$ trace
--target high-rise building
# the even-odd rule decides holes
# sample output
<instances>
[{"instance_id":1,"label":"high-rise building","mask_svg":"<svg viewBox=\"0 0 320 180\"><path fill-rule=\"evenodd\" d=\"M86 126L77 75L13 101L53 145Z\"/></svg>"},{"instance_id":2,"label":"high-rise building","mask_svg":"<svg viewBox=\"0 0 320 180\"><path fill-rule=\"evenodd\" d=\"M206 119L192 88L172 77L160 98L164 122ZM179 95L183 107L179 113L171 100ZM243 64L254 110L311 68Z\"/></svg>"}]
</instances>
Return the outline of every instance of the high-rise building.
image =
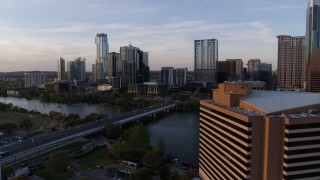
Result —
<instances>
[{"instance_id":1,"label":"high-rise building","mask_svg":"<svg viewBox=\"0 0 320 180\"><path fill-rule=\"evenodd\" d=\"M65 69L65 61L61 56L57 61L57 79L58 81L65 80L66 80Z\"/></svg>"},{"instance_id":2,"label":"high-rise building","mask_svg":"<svg viewBox=\"0 0 320 180\"><path fill-rule=\"evenodd\" d=\"M249 59L247 64L248 66L248 72L249 80L253 81L253 76L254 78L253 74L253 70L254 66L256 63L260 63L262 61L259 59Z\"/></svg>"},{"instance_id":3,"label":"high-rise building","mask_svg":"<svg viewBox=\"0 0 320 180\"><path fill-rule=\"evenodd\" d=\"M306 47L306 42L304 36L298 36L296 37L284 35L280 35L278 38L278 77L277 81L278 85L278 88L291 89L301 89L306 87L304 85L306 81L306 51L305 53Z\"/></svg>"},{"instance_id":4,"label":"high-rise building","mask_svg":"<svg viewBox=\"0 0 320 180\"><path fill-rule=\"evenodd\" d=\"M117 64L119 60L119 53L112 52L108 54L107 70L107 78L109 79L113 77L116 77L117 75Z\"/></svg>"},{"instance_id":5,"label":"high-rise building","mask_svg":"<svg viewBox=\"0 0 320 180\"><path fill-rule=\"evenodd\" d=\"M232 80L233 81L242 81L243 79L243 63L242 59L226 59L227 62L229 62L229 64L231 71L230 77Z\"/></svg>"},{"instance_id":6,"label":"high-rise building","mask_svg":"<svg viewBox=\"0 0 320 180\"><path fill-rule=\"evenodd\" d=\"M106 79L107 71L107 63L109 50L109 46L108 41L107 34L102 33L98 33L95 39L96 49L96 57L97 55L96 64L96 68L94 71L94 79L97 80Z\"/></svg>"},{"instance_id":7,"label":"high-rise building","mask_svg":"<svg viewBox=\"0 0 320 180\"><path fill-rule=\"evenodd\" d=\"M213 99L200 101L199 162L199 172L201 179L207 180L218 179L245 179L270 180L281 179L285 180L290 179L320 179L319 162L320 156L319 152L320 142L319 132L320 122L320 94L314 93L279 91L258 91L252 90L252 84L246 83L222 83L217 90L213 92Z\"/></svg>"},{"instance_id":8,"label":"high-rise building","mask_svg":"<svg viewBox=\"0 0 320 180\"><path fill-rule=\"evenodd\" d=\"M40 85L46 83L46 75L45 73L35 72L30 72L28 73L24 73L25 87L35 87Z\"/></svg>"},{"instance_id":9,"label":"high-rise building","mask_svg":"<svg viewBox=\"0 0 320 180\"><path fill-rule=\"evenodd\" d=\"M260 63L255 63L253 67L252 76L253 74L252 80L255 81L262 81L269 85L272 83L272 64L264 63L262 63L258 62Z\"/></svg>"},{"instance_id":10,"label":"high-rise building","mask_svg":"<svg viewBox=\"0 0 320 180\"><path fill-rule=\"evenodd\" d=\"M308 78L307 91L312 92L320 92L320 49L317 50L317 51L312 54L310 62L308 69Z\"/></svg>"},{"instance_id":11,"label":"high-rise building","mask_svg":"<svg viewBox=\"0 0 320 180\"><path fill-rule=\"evenodd\" d=\"M141 50L137 47L135 47L130 44L131 45L127 46L120 47L120 61L125 61L123 71L123 77L128 78L129 80L129 84L143 83L145 81L144 78L144 72L146 65L145 65L143 60L144 54L142 50Z\"/></svg>"},{"instance_id":12,"label":"high-rise building","mask_svg":"<svg viewBox=\"0 0 320 180\"><path fill-rule=\"evenodd\" d=\"M68 80L72 81L75 80L81 81L85 81L85 71L86 73L85 64L85 59L80 57L73 61L69 61L67 64L67 69Z\"/></svg>"},{"instance_id":13,"label":"high-rise building","mask_svg":"<svg viewBox=\"0 0 320 180\"><path fill-rule=\"evenodd\" d=\"M174 75L173 73L174 80L174 84L177 85L182 86L187 84L187 72L188 72L187 68L178 68L174 69Z\"/></svg>"},{"instance_id":14,"label":"high-rise building","mask_svg":"<svg viewBox=\"0 0 320 180\"><path fill-rule=\"evenodd\" d=\"M194 71L195 81L200 81L212 84L214 87L216 84L217 78L216 76L217 72L218 54L218 40L216 39L205 39L203 40L195 40L194 43Z\"/></svg>"},{"instance_id":15,"label":"high-rise building","mask_svg":"<svg viewBox=\"0 0 320 180\"><path fill-rule=\"evenodd\" d=\"M311 57L314 52L320 47L320 11L319 7L320 3L320 0L310 0L309 3L307 10L306 21L306 56L308 64L310 63Z\"/></svg>"},{"instance_id":16,"label":"high-rise building","mask_svg":"<svg viewBox=\"0 0 320 180\"><path fill-rule=\"evenodd\" d=\"M170 86L174 85L174 68L172 67L162 67L161 70L161 79L163 84L168 84Z\"/></svg>"}]
</instances>

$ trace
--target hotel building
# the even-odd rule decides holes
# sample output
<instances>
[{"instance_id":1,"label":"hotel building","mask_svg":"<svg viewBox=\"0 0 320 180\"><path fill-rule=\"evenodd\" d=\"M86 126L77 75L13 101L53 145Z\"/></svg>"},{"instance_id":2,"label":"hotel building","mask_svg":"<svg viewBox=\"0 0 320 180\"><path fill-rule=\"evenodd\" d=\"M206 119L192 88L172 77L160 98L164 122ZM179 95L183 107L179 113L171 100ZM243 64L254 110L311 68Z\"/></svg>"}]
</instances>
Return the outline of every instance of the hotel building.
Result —
<instances>
[{"instance_id":1,"label":"hotel building","mask_svg":"<svg viewBox=\"0 0 320 180\"><path fill-rule=\"evenodd\" d=\"M306 75L306 41L304 36L295 36L297 37L282 35L278 37L278 88L287 89L305 89Z\"/></svg>"},{"instance_id":2,"label":"hotel building","mask_svg":"<svg viewBox=\"0 0 320 180\"><path fill-rule=\"evenodd\" d=\"M201 178L206 180L219 179L243 179L264 180L287 179L320 179L320 94L301 92L273 91L258 91L252 90L252 84L246 83L222 83L217 90L213 92L213 100L204 100L200 102L200 126L199 159L199 173Z\"/></svg>"}]
</instances>

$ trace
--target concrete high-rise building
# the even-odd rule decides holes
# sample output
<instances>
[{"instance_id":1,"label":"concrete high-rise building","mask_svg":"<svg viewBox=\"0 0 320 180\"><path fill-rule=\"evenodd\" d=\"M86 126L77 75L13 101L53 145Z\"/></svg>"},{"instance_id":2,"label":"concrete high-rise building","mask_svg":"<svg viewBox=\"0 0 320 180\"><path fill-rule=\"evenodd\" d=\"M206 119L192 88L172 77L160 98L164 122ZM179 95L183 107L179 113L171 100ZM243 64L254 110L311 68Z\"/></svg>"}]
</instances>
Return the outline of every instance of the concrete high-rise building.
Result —
<instances>
[{"instance_id":1,"label":"concrete high-rise building","mask_svg":"<svg viewBox=\"0 0 320 180\"><path fill-rule=\"evenodd\" d=\"M279 91L258 91L252 90L252 84L246 83L222 83L217 90L213 92L213 99L200 101L199 162L199 172L201 179L208 180L219 179L250 179L254 180L297 179L320 179L319 162L320 156L319 152L320 142L319 132L320 122L320 94L314 93Z\"/></svg>"},{"instance_id":2,"label":"concrete high-rise building","mask_svg":"<svg viewBox=\"0 0 320 180\"><path fill-rule=\"evenodd\" d=\"M86 73L85 64L85 59L80 57L73 61L69 61L67 64L67 69L68 69L67 73L68 77L68 80L72 81L75 80L81 81L85 81L85 71Z\"/></svg>"},{"instance_id":3,"label":"concrete high-rise building","mask_svg":"<svg viewBox=\"0 0 320 180\"><path fill-rule=\"evenodd\" d=\"M218 53L218 40L216 39L205 39L203 40L195 40L194 43L194 71L195 81L200 81L212 84L214 87L217 83L217 79L216 75L217 73Z\"/></svg>"},{"instance_id":4,"label":"concrete high-rise building","mask_svg":"<svg viewBox=\"0 0 320 180\"><path fill-rule=\"evenodd\" d=\"M28 73L24 73L25 87L35 87L40 85L46 83L46 75L45 73L35 72L30 72Z\"/></svg>"},{"instance_id":5,"label":"concrete high-rise building","mask_svg":"<svg viewBox=\"0 0 320 180\"><path fill-rule=\"evenodd\" d=\"M312 92L320 92L320 49L317 50L317 51L312 54L310 62L308 69L308 76L307 91Z\"/></svg>"},{"instance_id":6,"label":"concrete high-rise building","mask_svg":"<svg viewBox=\"0 0 320 180\"><path fill-rule=\"evenodd\" d=\"M259 59L249 59L247 64L248 66L248 72L249 80L253 81L253 76L254 78L253 73L253 69L256 63L260 63L262 61Z\"/></svg>"},{"instance_id":7,"label":"concrete high-rise building","mask_svg":"<svg viewBox=\"0 0 320 180\"><path fill-rule=\"evenodd\" d=\"M174 69L174 75L173 73L174 80L174 84L177 85L182 86L187 84L187 72L188 72L187 68L178 68Z\"/></svg>"},{"instance_id":8,"label":"concrete high-rise building","mask_svg":"<svg viewBox=\"0 0 320 180\"><path fill-rule=\"evenodd\" d=\"M308 64L310 63L311 57L314 52L320 47L320 11L319 7L320 3L320 0L310 0L308 5L306 17L306 50L306 56Z\"/></svg>"},{"instance_id":9,"label":"concrete high-rise building","mask_svg":"<svg viewBox=\"0 0 320 180\"><path fill-rule=\"evenodd\" d=\"M57 79L58 81L65 80L66 80L65 67L65 61L61 56L57 61Z\"/></svg>"},{"instance_id":10,"label":"concrete high-rise building","mask_svg":"<svg viewBox=\"0 0 320 180\"><path fill-rule=\"evenodd\" d=\"M168 84L170 86L174 85L174 68L172 67L162 67L161 70L161 79L163 84Z\"/></svg>"},{"instance_id":11,"label":"concrete high-rise building","mask_svg":"<svg viewBox=\"0 0 320 180\"><path fill-rule=\"evenodd\" d=\"M230 62L230 64L232 71L231 70L232 74L231 73L230 77L232 80L233 81L242 81L243 79L243 63L242 59L226 59L227 62Z\"/></svg>"},{"instance_id":12,"label":"concrete high-rise building","mask_svg":"<svg viewBox=\"0 0 320 180\"><path fill-rule=\"evenodd\" d=\"M306 42L304 36L298 36L296 37L284 35L280 35L278 38L278 77L277 81L278 85L278 88L291 89L300 89L305 88L306 76Z\"/></svg>"},{"instance_id":13,"label":"concrete high-rise building","mask_svg":"<svg viewBox=\"0 0 320 180\"><path fill-rule=\"evenodd\" d=\"M107 64L109 49L108 39L107 34L102 33L98 33L95 39L96 48L97 62L98 63L102 63L103 75L98 74L98 77L102 79L105 79L107 72ZM98 73L100 72L98 71L97 71Z\"/></svg>"}]
</instances>

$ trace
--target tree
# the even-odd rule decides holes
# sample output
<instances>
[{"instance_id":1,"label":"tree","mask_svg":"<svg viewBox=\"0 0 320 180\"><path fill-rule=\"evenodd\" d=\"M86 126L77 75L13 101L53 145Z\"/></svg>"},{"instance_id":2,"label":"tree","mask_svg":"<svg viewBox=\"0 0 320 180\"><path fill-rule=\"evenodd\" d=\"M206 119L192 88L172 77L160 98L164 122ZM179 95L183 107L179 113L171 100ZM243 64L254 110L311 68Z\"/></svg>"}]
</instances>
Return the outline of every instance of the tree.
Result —
<instances>
[{"instance_id":1,"label":"tree","mask_svg":"<svg viewBox=\"0 0 320 180\"><path fill-rule=\"evenodd\" d=\"M162 164L162 160L161 156L159 156L156 152L152 151L148 151L148 153L147 151L143 157L142 161L144 165L153 169L159 169Z\"/></svg>"},{"instance_id":2,"label":"tree","mask_svg":"<svg viewBox=\"0 0 320 180\"><path fill-rule=\"evenodd\" d=\"M51 119L58 120L63 120L64 118L64 116L62 115L63 114L58 112L52 111L49 112L49 116Z\"/></svg>"},{"instance_id":3,"label":"tree","mask_svg":"<svg viewBox=\"0 0 320 180\"><path fill-rule=\"evenodd\" d=\"M129 145L134 148L145 148L147 149L149 145L149 136L147 130L142 124L137 124L139 125L134 126L132 132L130 134L128 141Z\"/></svg>"},{"instance_id":4,"label":"tree","mask_svg":"<svg viewBox=\"0 0 320 180\"><path fill-rule=\"evenodd\" d=\"M97 119L98 115L97 113L91 113L87 115L86 115L84 119L84 120L88 122L93 121Z\"/></svg>"},{"instance_id":5,"label":"tree","mask_svg":"<svg viewBox=\"0 0 320 180\"><path fill-rule=\"evenodd\" d=\"M0 131L4 131L10 136L14 135L17 128L17 125L14 123L2 123L4 124L0 124Z\"/></svg>"},{"instance_id":6,"label":"tree","mask_svg":"<svg viewBox=\"0 0 320 180\"><path fill-rule=\"evenodd\" d=\"M6 179L12 175L14 171L14 168L11 166L5 166L3 167L2 167L1 171L2 179Z\"/></svg>"},{"instance_id":7,"label":"tree","mask_svg":"<svg viewBox=\"0 0 320 180\"><path fill-rule=\"evenodd\" d=\"M167 180L179 180L179 175L176 173L170 173L169 177L168 175L166 179Z\"/></svg>"},{"instance_id":8,"label":"tree","mask_svg":"<svg viewBox=\"0 0 320 180\"><path fill-rule=\"evenodd\" d=\"M50 154L49 153L48 167L54 171L54 172L61 173L66 172L68 171L68 167L70 162L70 158L67 151L65 150L60 150L55 152L54 152Z\"/></svg>"},{"instance_id":9,"label":"tree","mask_svg":"<svg viewBox=\"0 0 320 180\"><path fill-rule=\"evenodd\" d=\"M24 120L19 123L19 127L23 129L30 130L33 126L33 125L30 119L26 119Z\"/></svg>"},{"instance_id":10,"label":"tree","mask_svg":"<svg viewBox=\"0 0 320 180\"><path fill-rule=\"evenodd\" d=\"M121 131L119 126L117 125L115 125L111 123L106 123L105 128L105 134L106 138L115 139L117 139L120 135Z\"/></svg>"},{"instance_id":11,"label":"tree","mask_svg":"<svg viewBox=\"0 0 320 180\"><path fill-rule=\"evenodd\" d=\"M152 171L149 169L144 167L142 168L141 168L135 171L134 173L130 175L130 180L152 180Z\"/></svg>"},{"instance_id":12,"label":"tree","mask_svg":"<svg viewBox=\"0 0 320 180\"><path fill-rule=\"evenodd\" d=\"M11 178L11 180L31 180L31 176L30 178L29 176L25 174L21 174L21 175Z\"/></svg>"},{"instance_id":13,"label":"tree","mask_svg":"<svg viewBox=\"0 0 320 180\"><path fill-rule=\"evenodd\" d=\"M160 135L158 139L158 143L156 147L156 151L158 154L159 155L162 157L164 155L165 151L165 142L162 135Z\"/></svg>"},{"instance_id":14,"label":"tree","mask_svg":"<svg viewBox=\"0 0 320 180\"><path fill-rule=\"evenodd\" d=\"M193 178L194 176L188 171L184 171L184 173L180 176L180 180L189 180Z\"/></svg>"}]
</instances>

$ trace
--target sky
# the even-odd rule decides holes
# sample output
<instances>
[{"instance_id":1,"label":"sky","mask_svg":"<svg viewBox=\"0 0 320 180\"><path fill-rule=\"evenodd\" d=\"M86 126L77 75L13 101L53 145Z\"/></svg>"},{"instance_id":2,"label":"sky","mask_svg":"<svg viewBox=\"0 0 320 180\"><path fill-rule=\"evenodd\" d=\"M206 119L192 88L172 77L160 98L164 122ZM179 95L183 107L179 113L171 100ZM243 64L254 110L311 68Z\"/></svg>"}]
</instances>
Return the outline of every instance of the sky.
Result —
<instances>
[{"instance_id":1,"label":"sky","mask_svg":"<svg viewBox=\"0 0 320 180\"><path fill-rule=\"evenodd\" d=\"M277 35L284 35L300 36L305 34L306 9L308 4L307 0L190 0L0 0L0 72L41 70L39 71L57 71L56 61L60 56L69 61L81 57L86 58L86 70L90 71L96 57L95 37L97 33L107 33L110 52L119 52L120 47L129 45L129 42L144 51L149 53L149 65L151 70L159 70L162 66L187 67L189 71L194 69L194 39L219 39L219 61L230 59L241 58L245 62L251 58L260 58L262 62L272 63L273 69L276 70L277 60Z\"/></svg>"}]
</instances>

